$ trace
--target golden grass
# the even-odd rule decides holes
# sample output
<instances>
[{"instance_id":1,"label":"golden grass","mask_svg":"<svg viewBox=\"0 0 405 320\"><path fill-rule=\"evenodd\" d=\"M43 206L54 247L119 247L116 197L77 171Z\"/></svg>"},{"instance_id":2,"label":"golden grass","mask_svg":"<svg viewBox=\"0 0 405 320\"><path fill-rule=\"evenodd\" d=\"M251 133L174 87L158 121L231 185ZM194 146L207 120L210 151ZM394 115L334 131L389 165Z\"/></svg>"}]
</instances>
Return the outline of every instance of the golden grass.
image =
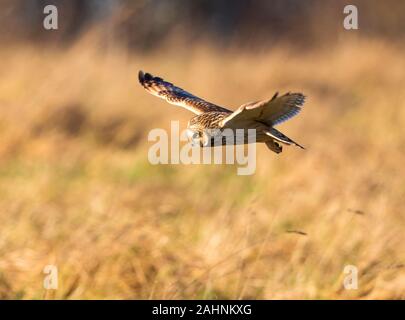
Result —
<instances>
[{"instance_id":1,"label":"golden grass","mask_svg":"<svg viewBox=\"0 0 405 320\"><path fill-rule=\"evenodd\" d=\"M404 164L405 160L405 63L402 50L387 43L370 41L348 41L331 48L298 52L288 47L241 54L236 49L218 50L205 46L187 48L176 46L148 55L134 55L112 48L103 52L84 40L71 48L58 49L17 46L1 52L0 104L0 297L32 299L53 298L65 299L232 298L321 298L405 298L404 248L405 196ZM308 97L304 112L298 117L280 126L281 130L307 147L306 151L291 147L278 156L258 145L257 170L253 176L237 176L233 166L183 165L151 166L147 160L147 132L156 127L169 128L170 119L179 119L184 127L191 114L148 95L137 83L138 69L158 74L205 98L232 108L248 101L269 97L276 91L303 91ZM46 264L56 264L59 272L59 289L53 292L44 292L42 271ZM359 290L345 290L342 286L345 264L359 267Z\"/></svg>"}]
</instances>

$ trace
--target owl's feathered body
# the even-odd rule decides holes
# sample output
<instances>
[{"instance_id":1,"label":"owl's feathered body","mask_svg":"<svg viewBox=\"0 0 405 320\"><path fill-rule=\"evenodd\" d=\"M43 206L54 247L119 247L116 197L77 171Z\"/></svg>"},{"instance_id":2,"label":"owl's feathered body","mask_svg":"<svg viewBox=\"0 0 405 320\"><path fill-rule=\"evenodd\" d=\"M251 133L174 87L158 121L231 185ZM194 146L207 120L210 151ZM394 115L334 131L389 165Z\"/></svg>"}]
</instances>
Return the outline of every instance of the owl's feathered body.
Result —
<instances>
[{"instance_id":1,"label":"owl's feathered body","mask_svg":"<svg viewBox=\"0 0 405 320\"><path fill-rule=\"evenodd\" d=\"M185 91L162 79L140 71L139 74L139 81L144 88L150 93L163 99L172 104L184 107L196 114L188 123L189 136L194 142L198 141L201 146L212 146L228 144L230 140L226 139L222 134L228 129L232 129L234 137L233 144L242 144L252 142L249 138L249 129L255 129L255 142L264 142L268 148L277 153L282 151L281 143L289 145L293 144L302 148L304 148L274 128L274 126L291 118L299 113L306 97L300 93L289 93L279 96L277 92L271 99L255 102L248 103L243 105L233 112L225 108L206 101ZM244 129L244 135L242 138L237 135L237 129ZM215 139L221 135L223 139Z\"/></svg>"}]
</instances>

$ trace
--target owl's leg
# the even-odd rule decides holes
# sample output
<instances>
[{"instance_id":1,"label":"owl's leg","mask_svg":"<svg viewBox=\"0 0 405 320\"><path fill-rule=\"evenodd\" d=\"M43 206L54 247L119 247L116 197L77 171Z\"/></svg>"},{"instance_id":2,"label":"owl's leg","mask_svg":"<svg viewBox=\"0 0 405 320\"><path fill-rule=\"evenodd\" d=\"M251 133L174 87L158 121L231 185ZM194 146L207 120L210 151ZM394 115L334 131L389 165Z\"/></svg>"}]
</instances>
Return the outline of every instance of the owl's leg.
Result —
<instances>
[{"instance_id":1,"label":"owl's leg","mask_svg":"<svg viewBox=\"0 0 405 320\"><path fill-rule=\"evenodd\" d=\"M274 152L277 153L277 154L282 152L282 147L279 143L274 140L268 140L270 141L266 141L265 143L268 148Z\"/></svg>"}]
</instances>

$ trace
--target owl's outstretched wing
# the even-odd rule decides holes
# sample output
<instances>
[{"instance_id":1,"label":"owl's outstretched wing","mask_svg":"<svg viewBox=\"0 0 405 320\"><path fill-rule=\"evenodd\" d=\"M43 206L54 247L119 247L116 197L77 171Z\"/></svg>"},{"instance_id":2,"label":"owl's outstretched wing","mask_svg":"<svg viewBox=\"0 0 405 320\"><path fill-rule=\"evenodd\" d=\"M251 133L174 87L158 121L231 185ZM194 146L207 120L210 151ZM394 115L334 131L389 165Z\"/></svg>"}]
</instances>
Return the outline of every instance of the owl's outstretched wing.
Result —
<instances>
[{"instance_id":1,"label":"owl's outstretched wing","mask_svg":"<svg viewBox=\"0 0 405 320\"><path fill-rule=\"evenodd\" d=\"M194 113L198 115L207 112L217 111L218 112L231 112L227 109L219 106L206 101L196 96L195 96L180 88L175 86L171 83L166 81L161 78L152 76L151 74L139 71L138 77L140 83L147 91L156 96L166 100L168 103L180 106L185 108Z\"/></svg>"},{"instance_id":2,"label":"owl's outstretched wing","mask_svg":"<svg viewBox=\"0 0 405 320\"><path fill-rule=\"evenodd\" d=\"M305 96L300 93L289 93L279 96L277 92L271 99L255 102L248 103L243 105L222 121L222 127L233 128L245 128L252 127L252 122L260 122L271 127L283 122L298 114L305 101Z\"/></svg>"}]
</instances>

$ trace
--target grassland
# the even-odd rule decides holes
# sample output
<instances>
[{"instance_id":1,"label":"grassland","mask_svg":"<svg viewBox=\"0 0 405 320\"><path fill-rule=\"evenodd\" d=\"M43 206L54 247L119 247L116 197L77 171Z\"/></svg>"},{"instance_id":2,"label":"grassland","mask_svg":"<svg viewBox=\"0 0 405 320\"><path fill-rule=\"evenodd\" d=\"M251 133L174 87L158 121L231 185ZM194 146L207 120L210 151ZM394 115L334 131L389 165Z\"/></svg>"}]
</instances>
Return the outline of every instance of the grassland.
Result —
<instances>
[{"instance_id":1,"label":"grassland","mask_svg":"<svg viewBox=\"0 0 405 320\"><path fill-rule=\"evenodd\" d=\"M327 48L304 51L286 47L250 52L233 49L220 50L208 46L172 46L150 54L132 54L114 47L101 50L88 38L71 47L62 49L18 45L0 50L0 85L0 299L58 299L239 298L262 299L285 298L350 298L405 298L405 89L405 62L402 48L380 41L352 40ZM170 120L179 119L184 127L191 114L148 95L137 83L138 69L158 74L207 99L234 108L248 101L271 97L275 91L303 91L309 98L300 116L280 126L281 130L307 147L306 151L291 147L278 156L259 145L256 175L236 176L234 167L223 165L178 165L152 166L147 159L149 130L158 127L169 128ZM47 291L43 288L43 268L49 264L57 265L59 274L59 289ZM356 265L359 271L359 290L345 290L342 285L345 265Z\"/></svg>"}]
</instances>

